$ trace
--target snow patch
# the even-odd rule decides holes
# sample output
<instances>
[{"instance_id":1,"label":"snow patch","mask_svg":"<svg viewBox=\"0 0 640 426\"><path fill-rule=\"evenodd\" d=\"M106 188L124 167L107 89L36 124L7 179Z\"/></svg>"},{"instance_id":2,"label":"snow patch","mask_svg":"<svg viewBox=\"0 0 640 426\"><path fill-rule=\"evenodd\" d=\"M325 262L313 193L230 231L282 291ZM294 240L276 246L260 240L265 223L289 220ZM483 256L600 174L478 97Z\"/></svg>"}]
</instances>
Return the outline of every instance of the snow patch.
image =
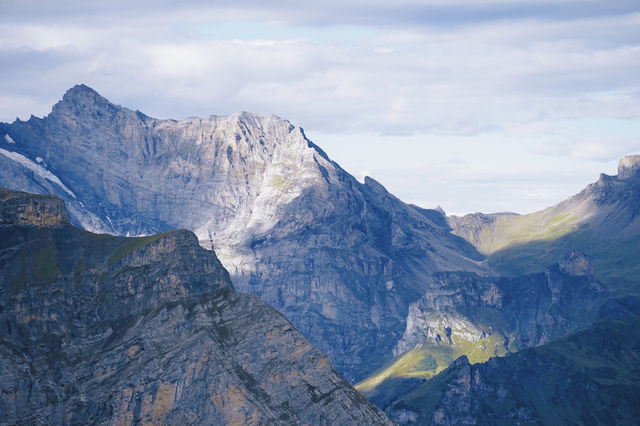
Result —
<instances>
[{"instance_id":1,"label":"snow patch","mask_svg":"<svg viewBox=\"0 0 640 426\"><path fill-rule=\"evenodd\" d=\"M36 157L36 162L38 163L42 163L43 161L44 160L40 157Z\"/></svg>"},{"instance_id":2,"label":"snow patch","mask_svg":"<svg viewBox=\"0 0 640 426\"><path fill-rule=\"evenodd\" d=\"M41 177L51 182L56 184L72 197L76 199L76 195L70 190L60 181L58 177L42 166L34 162L21 154L14 152L8 151L0 148L0 153L6 157L20 164L29 169Z\"/></svg>"},{"instance_id":3,"label":"snow patch","mask_svg":"<svg viewBox=\"0 0 640 426\"><path fill-rule=\"evenodd\" d=\"M15 142L9 134L5 134L5 136L4 137L6 142L10 144L15 144Z\"/></svg>"}]
</instances>

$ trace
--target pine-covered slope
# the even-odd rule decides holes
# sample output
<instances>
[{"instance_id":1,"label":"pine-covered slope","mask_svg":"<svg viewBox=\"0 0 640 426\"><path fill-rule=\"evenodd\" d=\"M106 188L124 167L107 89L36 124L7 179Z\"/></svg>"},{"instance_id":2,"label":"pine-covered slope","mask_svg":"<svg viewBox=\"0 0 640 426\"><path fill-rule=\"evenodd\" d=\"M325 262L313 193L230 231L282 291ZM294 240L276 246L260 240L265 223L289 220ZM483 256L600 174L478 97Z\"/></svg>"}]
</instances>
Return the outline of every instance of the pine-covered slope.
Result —
<instances>
[{"instance_id":1,"label":"pine-covered slope","mask_svg":"<svg viewBox=\"0 0 640 426\"><path fill-rule=\"evenodd\" d=\"M342 379L321 352L313 347L285 318L256 296L237 293L214 252L201 248L195 235L185 229L135 239L90 233L70 225L61 199L0 190L0 382L0 424L315 424L391 424L388 419Z\"/></svg>"},{"instance_id":2,"label":"pine-covered slope","mask_svg":"<svg viewBox=\"0 0 640 426\"><path fill-rule=\"evenodd\" d=\"M420 297L432 272L458 270L488 273L474 247L452 233L442 213L405 205L371 178L360 184L304 136L303 130L273 115L241 113L223 117L191 118L180 121L155 119L113 104L86 86L76 86L68 91L47 117L0 125L0 183L12 189L57 194L68 203L72 222L87 229L124 235L152 234L182 227L195 232L203 247L213 246L238 290L256 293L290 319L300 331L327 354L341 373L351 380L362 378L388 360L404 329L409 305Z\"/></svg>"}]
</instances>

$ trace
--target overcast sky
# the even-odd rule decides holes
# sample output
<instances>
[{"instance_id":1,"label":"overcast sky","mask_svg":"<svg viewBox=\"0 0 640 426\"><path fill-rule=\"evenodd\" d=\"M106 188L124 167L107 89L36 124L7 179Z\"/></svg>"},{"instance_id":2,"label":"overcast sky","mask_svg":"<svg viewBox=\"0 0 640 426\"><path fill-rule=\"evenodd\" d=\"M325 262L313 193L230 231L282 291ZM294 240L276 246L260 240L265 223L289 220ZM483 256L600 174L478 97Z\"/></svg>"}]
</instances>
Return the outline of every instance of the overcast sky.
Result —
<instances>
[{"instance_id":1,"label":"overcast sky","mask_svg":"<svg viewBox=\"0 0 640 426\"><path fill-rule=\"evenodd\" d=\"M308 136L354 176L371 175L403 200L427 207L439 204L449 213L506 211L529 212L547 207L579 191L601 173L615 174L618 157L640 151L640 3L636 0L326 0L321 2L267 1L150 1L52 1L2 0L0 19L0 122L46 115L68 88L84 82L114 102L162 119L220 115L242 110L277 114L304 128Z\"/></svg>"}]
</instances>

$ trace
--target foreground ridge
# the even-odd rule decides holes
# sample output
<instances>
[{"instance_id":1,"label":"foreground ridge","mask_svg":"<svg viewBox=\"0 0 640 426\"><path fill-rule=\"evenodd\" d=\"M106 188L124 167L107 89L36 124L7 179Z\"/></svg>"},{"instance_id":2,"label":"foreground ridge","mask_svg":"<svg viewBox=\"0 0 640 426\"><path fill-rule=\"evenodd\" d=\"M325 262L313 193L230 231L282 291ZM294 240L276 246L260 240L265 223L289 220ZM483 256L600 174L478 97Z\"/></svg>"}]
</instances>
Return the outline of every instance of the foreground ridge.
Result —
<instances>
[{"instance_id":1,"label":"foreground ridge","mask_svg":"<svg viewBox=\"0 0 640 426\"><path fill-rule=\"evenodd\" d=\"M61 199L0 190L0 401L1 423L68 424L107 423L130 424L144 422L172 424L392 424L389 420L343 380L320 351L312 347L285 318L254 295L245 295L234 290L227 273L213 252L200 247L194 234L183 229L136 239L89 233L68 224Z\"/></svg>"}]
</instances>

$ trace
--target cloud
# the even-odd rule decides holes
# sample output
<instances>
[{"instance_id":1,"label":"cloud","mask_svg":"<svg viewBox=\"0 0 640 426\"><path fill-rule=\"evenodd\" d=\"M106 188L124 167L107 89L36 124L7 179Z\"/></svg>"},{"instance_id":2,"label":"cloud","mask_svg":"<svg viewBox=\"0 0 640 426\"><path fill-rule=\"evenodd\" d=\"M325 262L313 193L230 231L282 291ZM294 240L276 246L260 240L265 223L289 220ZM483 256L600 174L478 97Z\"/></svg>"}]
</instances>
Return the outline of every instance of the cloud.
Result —
<instances>
[{"instance_id":1,"label":"cloud","mask_svg":"<svg viewBox=\"0 0 640 426\"><path fill-rule=\"evenodd\" d=\"M380 174L381 163L390 162L405 187L412 187L408 176L396 171L429 163L451 182L465 172L481 178L482 167L508 172L488 177L486 185L513 179L533 162L558 158L545 172L553 179L569 164L609 161L623 153L640 150L640 80L640 8L636 1L567 0L549 1L468 0L332 1L307 3L302 7L293 1L193 1L176 3L167 0L67 2L9 0L3 5L0 26L0 121L46 114L67 88L81 82L90 85L112 101L161 118L231 113L240 110L275 113L305 128L310 135L322 132L318 145L339 138L338 146L351 170L369 170L384 182L392 173ZM553 190L518 189L518 194L558 194ZM426 199L416 191L404 193L412 200ZM481 190L465 195L479 203ZM456 196L473 185L461 184ZM436 179L424 171L419 179ZM367 157L372 165L353 159ZM446 207L446 199L432 198ZM434 149L434 139L443 146Z\"/></svg>"},{"instance_id":2,"label":"cloud","mask_svg":"<svg viewBox=\"0 0 640 426\"><path fill-rule=\"evenodd\" d=\"M293 27L285 23L302 11L295 8L280 17L276 39L216 39L216 31L202 31L203 25L208 29L235 24L247 32L255 18L276 15L290 3L280 2L268 9L257 3L247 3L246 9L223 2L212 7L197 1L177 10L164 4L149 15L126 14L103 1L94 6L63 12L71 22L33 19L21 24L6 22L0 24L0 51L10 66L0 86L4 93L18 92L29 86L41 88L49 99L77 82L86 82L108 96L154 115L178 117L247 110L274 112L310 127L339 132L374 130L386 134L407 134L423 132L451 134L474 134L504 127L509 123L534 121L541 117L623 116L636 118L640 113L637 77L640 72L640 14L629 14L568 20L542 20L534 13L522 19L466 22L464 28L417 25L399 26L404 22L393 14L390 25L374 26L375 19L360 27L327 26L319 29L299 24ZM444 2L405 1L404 7L445 7ZM224 19L234 18L241 9L246 13L237 21L222 21L210 10L219 12ZM481 7L514 5L505 1L480 2ZM270 24L263 24L254 36L269 36ZM359 2L346 2L344 7L363 8ZM373 2L372 8L390 9L382 2ZM320 34L340 33L336 39ZM468 2L455 1L454 9ZM282 38L291 30L293 39ZM603 2L588 2L593 8Z\"/></svg>"}]
</instances>

